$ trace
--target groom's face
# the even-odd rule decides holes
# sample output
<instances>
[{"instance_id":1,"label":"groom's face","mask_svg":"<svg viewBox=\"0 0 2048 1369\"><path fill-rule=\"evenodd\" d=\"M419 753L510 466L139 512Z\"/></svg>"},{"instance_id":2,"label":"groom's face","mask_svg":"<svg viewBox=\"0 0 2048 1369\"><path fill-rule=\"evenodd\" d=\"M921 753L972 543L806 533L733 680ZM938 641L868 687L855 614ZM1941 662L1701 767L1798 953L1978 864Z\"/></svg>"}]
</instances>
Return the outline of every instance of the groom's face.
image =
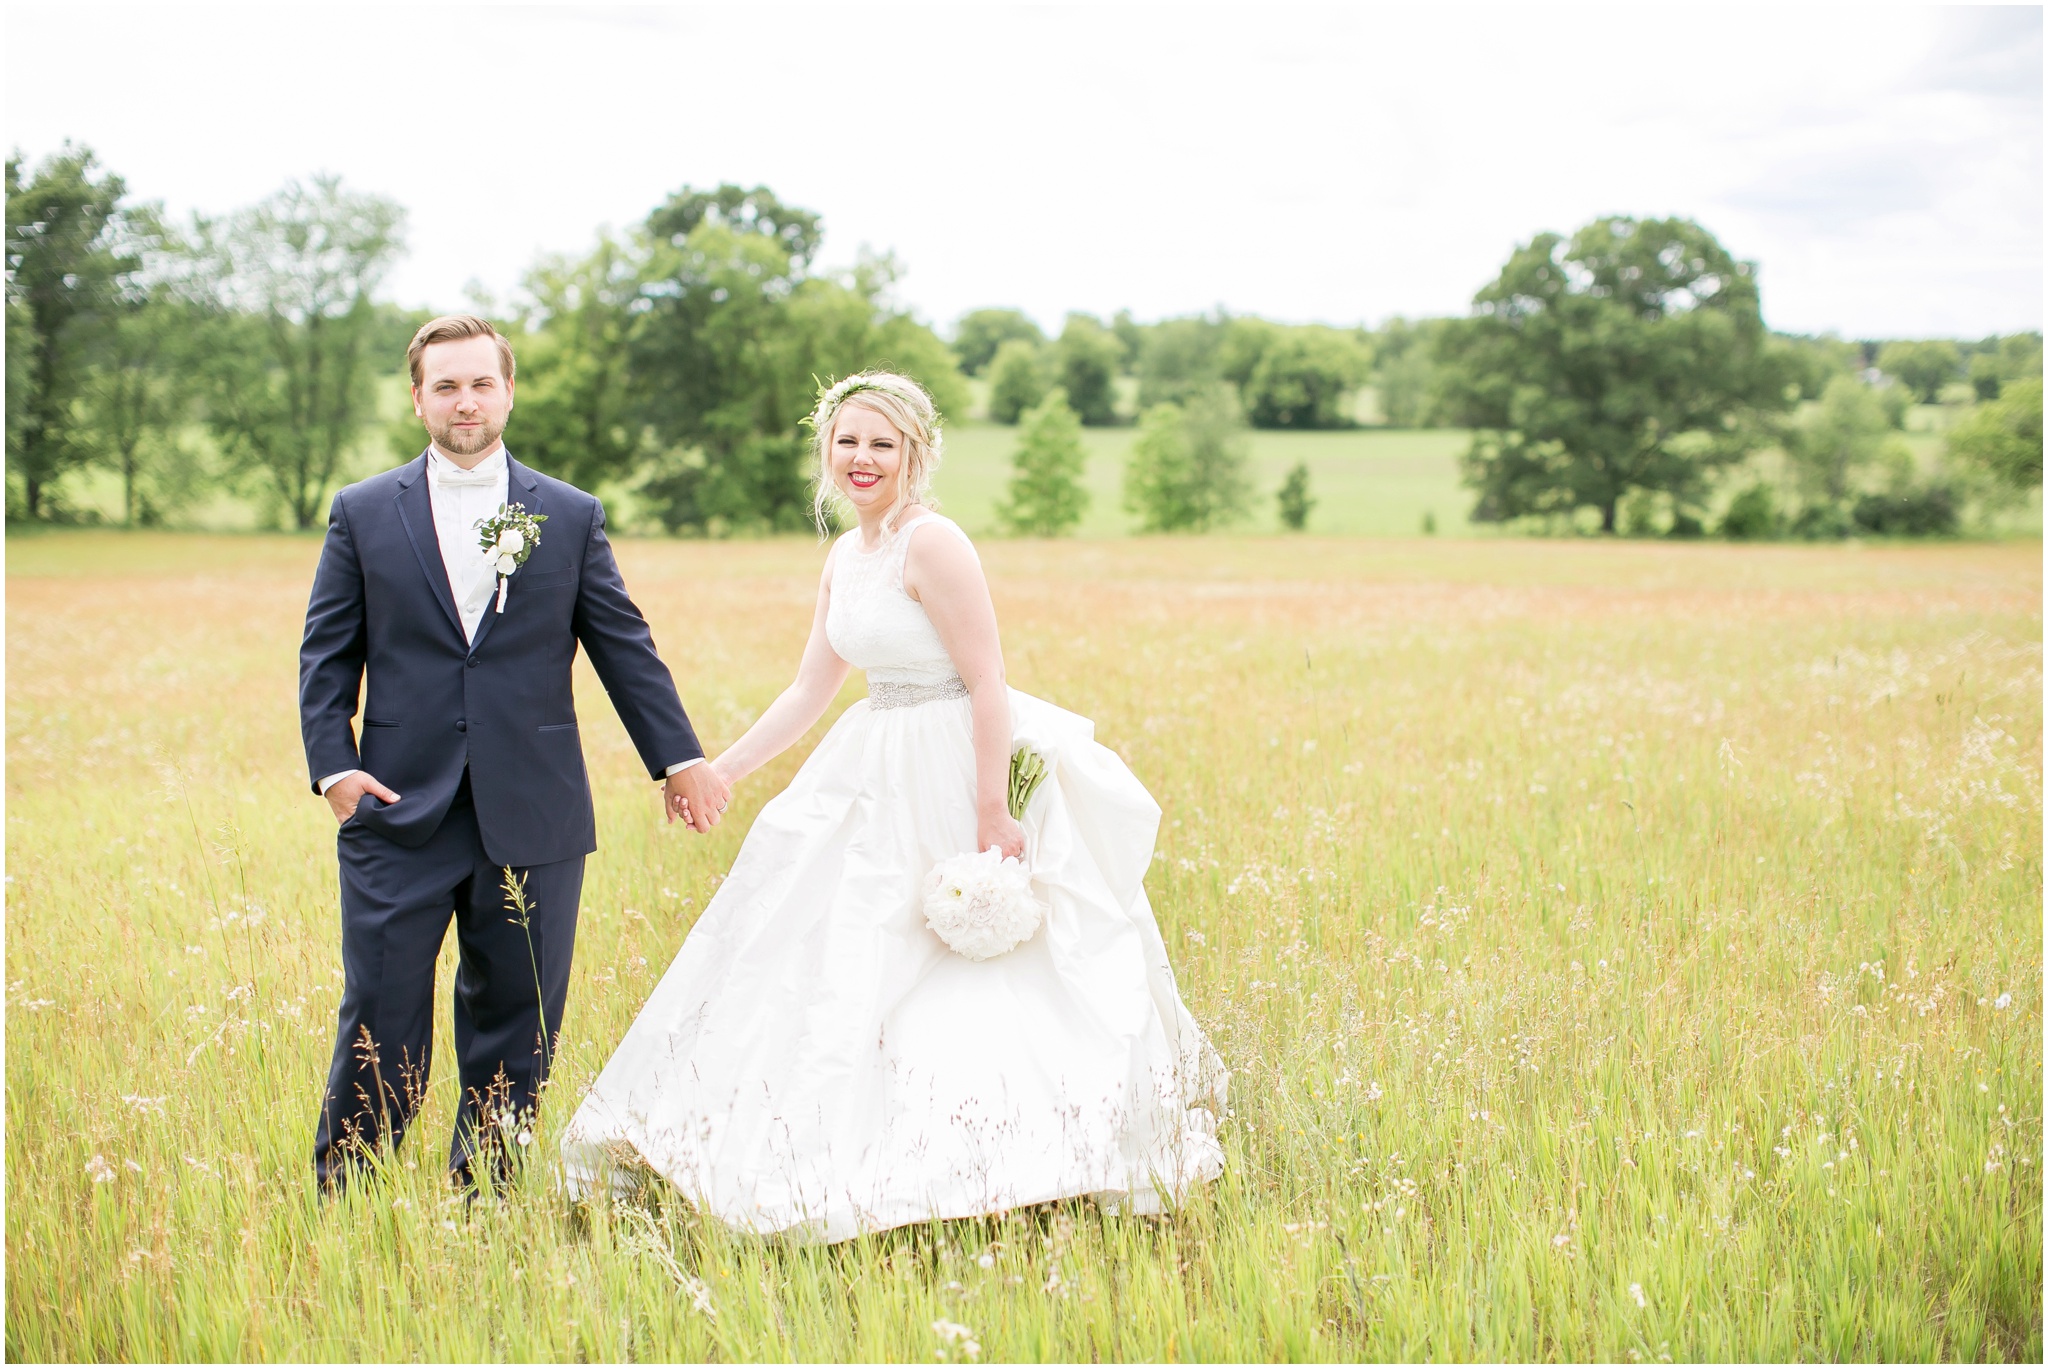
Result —
<instances>
[{"instance_id":1,"label":"groom's face","mask_svg":"<svg viewBox=\"0 0 2048 1369\"><path fill-rule=\"evenodd\" d=\"M450 457L464 458L488 452L500 439L513 404L513 383L501 374L498 347L492 338L481 336L431 344L421 356L421 384L412 390L416 412L437 447Z\"/></svg>"}]
</instances>

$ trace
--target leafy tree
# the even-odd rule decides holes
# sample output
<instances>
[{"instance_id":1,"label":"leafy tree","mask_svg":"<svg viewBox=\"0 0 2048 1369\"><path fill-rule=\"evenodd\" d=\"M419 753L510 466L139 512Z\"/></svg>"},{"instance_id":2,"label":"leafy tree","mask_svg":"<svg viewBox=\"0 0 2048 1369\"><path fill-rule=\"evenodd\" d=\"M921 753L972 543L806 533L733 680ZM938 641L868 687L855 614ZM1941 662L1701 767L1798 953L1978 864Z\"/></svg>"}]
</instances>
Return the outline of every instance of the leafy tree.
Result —
<instances>
[{"instance_id":1,"label":"leafy tree","mask_svg":"<svg viewBox=\"0 0 2048 1369\"><path fill-rule=\"evenodd\" d=\"M1374 338L1378 408L1386 425L1396 428L1421 428L1437 426L1439 402L1437 370L1433 351L1442 326L1439 320L1423 320L1413 323L1397 317L1389 321Z\"/></svg>"},{"instance_id":2,"label":"leafy tree","mask_svg":"<svg viewBox=\"0 0 2048 1369\"><path fill-rule=\"evenodd\" d=\"M1087 426L1105 426L1115 423L1115 381L1122 364L1123 346L1099 321L1085 314L1069 314L1061 334L1053 348L1054 383L1066 390L1071 405Z\"/></svg>"},{"instance_id":3,"label":"leafy tree","mask_svg":"<svg viewBox=\"0 0 2048 1369\"><path fill-rule=\"evenodd\" d=\"M988 370L990 381L988 405L990 416L996 422L1017 423L1024 412L1040 404L1051 387L1044 347L1024 339L1011 339L998 348Z\"/></svg>"},{"instance_id":4,"label":"leafy tree","mask_svg":"<svg viewBox=\"0 0 2048 1369\"><path fill-rule=\"evenodd\" d=\"M1876 363L1879 369L1900 381L1924 403L1936 403L1942 386L1962 375L1961 356L1955 343L1944 340L1927 341L1898 341L1885 344L1878 354Z\"/></svg>"},{"instance_id":5,"label":"leafy tree","mask_svg":"<svg viewBox=\"0 0 2048 1369\"><path fill-rule=\"evenodd\" d=\"M1298 462L1289 472L1276 496L1283 525L1293 531L1301 531L1305 529L1309 516L1318 501L1310 493L1309 471L1306 462Z\"/></svg>"},{"instance_id":6,"label":"leafy tree","mask_svg":"<svg viewBox=\"0 0 2048 1369\"><path fill-rule=\"evenodd\" d=\"M1005 500L999 505L998 513L1009 530L1022 535L1056 536L1069 532L1085 513L1091 496L1081 482L1086 458L1080 439L1080 422L1062 390L1054 389L1041 404L1023 415L1019 445L1012 457L1013 473Z\"/></svg>"},{"instance_id":7,"label":"leafy tree","mask_svg":"<svg viewBox=\"0 0 2048 1369\"><path fill-rule=\"evenodd\" d=\"M879 365L893 365L926 385L943 411L961 412L965 392L951 353L929 330L887 303L897 268L888 258L863 257L850 273L826 276L807 269L820 234L817 216L783 205L767 190L725 186L714 192L681 191L651 215L641 235L643 262L624 356L632 384L630 412L646 430L629 436L650 446L653 473L642 487L669 528L709 532L751 527L794 529L808 526L810 475L800 420L810 411L819 381Z\"/></svg>"},{"instance_id":8,"label":"leafy tree","mask_svg":"<svg viewBox=\"0 0 2048 1369\"><path fill-rule=\"evenodd\" d=\"M2042 480L2043 450L2043 387L2039 378L2014 381L2004 386L2000 399L1980 406L1948 433L1947 450L1952 458L1966 468L1982 472L2012 492L2040 487Z\"/></svg>"},{"instance_id":9,"label":"leafy tree","mask_svg":"<svg viewBox=\"0 0 2048 1369\"><path fill-rule=\"evenodd\" d=\"M1478 430L1464 460L1465 480L1479 495L1473 518L1493 521L1595 508L1603 531L1615 531L1618 505L1632 488L1665 491L1679 504L1696 502L1708 473L1735 460L1761 440L1761 416L1789 404L1784 353L1767 345L1752 265L1735 261L1711 235L1691 221L1605 218L1584 227L1570 241L1545 233L1514 253L1497 279L1475 296L1475 315L1447 324L1440 348L1447 400L1455 419Z\"/></svg>"},{"instance_id":10,"label":"leafy tree","mask_svg":"<svg viewBox=\"0 0 2048 1369\"><path fill-rule=\"evenodd\" d=\"M1919 486L1908 480L1887 491L1868 493L1859 498L1853 510L1853 521L1857 527L1874 534L1892 536L1938 536L1954 534L1958 525L1958 513L1953 491L1944 483L1934 482Z\"/></svg>"},{"instance_id":11,"label":"leafy tree","mask_svg":"<svg viewBox=\"0 0 2048 1369\"><path fill-rule=\"evenodd\" d=\"M1129 309L1122 309L1111 320L1110 330L1117 339L1122 352L1121 369L1124 374L1133 374L1144 347L1146 328L1138 323Z\"/></svg>"},{"instance_id":12,"label":"leafy tree","mask_svg":"<svg viewBox=\"0 0 2048 1369\"><path fill-rule=\"evenodd\" d=\"M1280 326L1257 317L1232 317L1223 320L1216 355L1216 374L1236 387L1241 395L1249 384L1266 349L1283 330Z\"/></svg>"},{"instance_id":13,"label":"leafy tree","mask_svg":"<svg viewBox=\"0 0 2048 1369\"><path fill-rule=\"evenodd\" d=\"M194 310L165 288L121 308L98 362L92 368L80 397L80 438L98 462L113 468L121 478L125 525L151 524L192 495L199 475L195 454L179 439L193 408L189 379L194 364L188 341L200 331Z\"/></svg>"},{"instance_id":14,"label":"leafy tree","mask_svg":"<svg viewBox=\"0 0 2048 1369\"><path fill-rule=\"evenodd\" d=\"M1035 345L1043 343L1044 337L1038 325L1021 311L1013 308L984 308L964 315L956 326L952 347L962 373L976 377L985 371L1002 345L1013 340L1027 342Z\"/></svg>"},{"instance_id":15,"label":"leafy tree","mask_svg":"<svg viewBox=\"0 0 2048 1369\"><path fill-rule=\"evenodd\" d=\"M1182 403L1195 393L1212 387L1220 379L1218 356L1227 320L1219 314L1215 317L1197 316L1164 320L1143 330L1134 368L1139 382L1138 401L1145 409L1162 402Z\"/></svg>"},{"instance_id":16,"label":"leafy tree","mask_svg":"<svg viewBox=\"0 0 2048 1369\"><path fill-rule=\"evenodd\" d=\"M1368 358L1356 341L1331 329L1293 328L1278 333L1261 354L1243 391L1252 426L1263 428L1327 429L1349 426L1352 421L1342 402L1366 374Z\"/></svg>"},{"instance_id":17,"label":"leafy tree","mask_svg":"<svg viewBox=\"0 0 2048 1369\"><path fill-rule=\"evenodd\" d=\"M1203 531L1242 517L1251 491L1247 477L1248 450L1241 413L1232 395L1220 386L1191 397L1187 405L1161 404L1146 410L1124 474L1124 506L1139 517L1142 531Z\"/></svg>"},{"instance_id":18,"label":"leafy tree","mask_svg":"<svg viewBox=\"0 0 2048 1369\"><path fill-rule=\"evenodd\" d=\"M1818 404L1786 431L1784 447L1798 491L1806 507L1801 518L1814 531L1846 530L1847 506L1858 487L1859 476L1888 455L1909 465L1912 459L1894 433L1883 403L1872 388L1853 376L1839 375L1829 381Z\"/></svg>"},{"instance_id":19,"label":"leafy tree","mask_svg":"<svg viewBox=\"0 0 2048 1369\"><path fill-rule=\"evenodd\" d=\"M79 430L78 404L124 307L137 298L136 275L143 268L142 251L156 226L153 209L124 207L125 183L117 174L100 172L93 152L67 144L25 178L19 155L6 161L7 212L6 277L8 371L6 449L9 474L20 479L28 517L41 517L51 481L94 457L94 447Z\"/></svg>"},{"instance_id":20,"label":"leafy tree","mask_svg":"<svg viewBox=\"0 0 2048 1369\"><path fill-rule=\"evenodd\" d=\"M525 277L524 291L532 303L524 318L525 336L519 340L518 391L512 445L527 463L580 486L629 478L649 453L644 428L634 412L631 349L647 254L632 243L604 233L591 253L579 259L560 255L545 258ZM408 414L403 425L403 448L409 458L421 446L419 423Z\"/></svg>"},{"instance_id":21,"label":"leafy tree","mask_svg":"<svg viewBox=\"0 0 2048 1369\"><path fill-rule=\"evenodd\" d=\"M385 330L371 295L403 248L404 209L386 198L344 190L338 178L321 175L308 185L292 181L271 197L221 223L199 222L198 235L207 273L203 287L214 312L203 349L207 418L231 461L262 479L300 530L316 526L343 459L374 412L374 381L389 361L375 344Z\"/></svg>"}]
</instances>

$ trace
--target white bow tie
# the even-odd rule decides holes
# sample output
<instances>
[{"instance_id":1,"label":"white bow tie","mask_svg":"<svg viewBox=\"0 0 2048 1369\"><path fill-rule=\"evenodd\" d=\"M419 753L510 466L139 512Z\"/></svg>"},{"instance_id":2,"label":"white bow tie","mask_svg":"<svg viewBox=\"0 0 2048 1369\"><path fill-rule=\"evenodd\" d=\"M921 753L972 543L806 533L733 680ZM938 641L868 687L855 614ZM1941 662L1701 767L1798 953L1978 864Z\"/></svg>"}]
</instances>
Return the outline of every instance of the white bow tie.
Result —
<instances>
[{"instance_id":1,"label":"white bow tie","mask_svg":"<svg viewBox=\"0 0 2048 1369\"><path fill-rule=\"evenodd\" d=\"M466 471L451 464L436 468L432 476L436 488L447 489L474 488L492 488L505 476L502 471L485 472L480 470Z\"/></svg>"}]
</instances>

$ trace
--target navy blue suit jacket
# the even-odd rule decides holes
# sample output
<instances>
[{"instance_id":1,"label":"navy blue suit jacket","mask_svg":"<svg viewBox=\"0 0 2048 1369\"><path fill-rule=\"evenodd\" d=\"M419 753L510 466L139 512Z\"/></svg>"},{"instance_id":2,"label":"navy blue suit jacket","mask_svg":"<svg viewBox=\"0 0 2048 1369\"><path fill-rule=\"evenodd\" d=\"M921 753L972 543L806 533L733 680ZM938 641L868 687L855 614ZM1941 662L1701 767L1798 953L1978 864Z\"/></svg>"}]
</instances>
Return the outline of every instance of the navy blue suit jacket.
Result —
<instances>
[{"instance_id":1,"label":"navy blue suit jacket","mask_svg":"<svg viewBox=\"0 0 2048 1369\"><path fill-rule=\"evenodd\" d=\"M509 500L546 519L538 544L511 580L504 614L487 607L473 643L466 645L435 533L424 453L412 462L345 488L336 496L309 604L300 665L301 727L312 780L359 767L401 796L393 805L365 795L353 821L408 848L422 845L442 822L467 767L485 853L495 863L526 867L584 855L595 849L594 815L574 709L571 672L578 643L586 650L649 773L658 780L670 765L704 755L644 619L627 594L605 534L603 509L594 496L508 460ZM351 724L366 675L360 742Z\"/></svg>"}]
</instances>

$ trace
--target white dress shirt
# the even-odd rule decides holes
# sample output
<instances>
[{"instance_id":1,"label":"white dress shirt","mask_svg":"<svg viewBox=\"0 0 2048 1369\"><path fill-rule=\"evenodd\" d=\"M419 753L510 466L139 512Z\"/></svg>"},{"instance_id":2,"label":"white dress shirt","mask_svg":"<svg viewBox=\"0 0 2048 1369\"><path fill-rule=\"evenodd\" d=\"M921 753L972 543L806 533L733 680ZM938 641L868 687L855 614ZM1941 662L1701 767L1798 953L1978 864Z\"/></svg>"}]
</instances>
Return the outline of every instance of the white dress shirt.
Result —
<instances>
[{"instance_id":1,"label":"white dress shirt","mask_svg":"<svg viewBox=\"0 0 2048 1369\"><path fill-rule=\"evenodd\" d=\"M483 550L477 524L495 515L508 502L509 472L506 448L501 444L467 471L430 445L425 469L435 530L444 569L466 640L472 643L485 612L493 608L498 584L493 559ZM318 786L323 796L334 783L357 771L349 770L321 778ZM702 757L668 766L665 774L672 775L701 762Z\"/></svg>"}]
</instances>

